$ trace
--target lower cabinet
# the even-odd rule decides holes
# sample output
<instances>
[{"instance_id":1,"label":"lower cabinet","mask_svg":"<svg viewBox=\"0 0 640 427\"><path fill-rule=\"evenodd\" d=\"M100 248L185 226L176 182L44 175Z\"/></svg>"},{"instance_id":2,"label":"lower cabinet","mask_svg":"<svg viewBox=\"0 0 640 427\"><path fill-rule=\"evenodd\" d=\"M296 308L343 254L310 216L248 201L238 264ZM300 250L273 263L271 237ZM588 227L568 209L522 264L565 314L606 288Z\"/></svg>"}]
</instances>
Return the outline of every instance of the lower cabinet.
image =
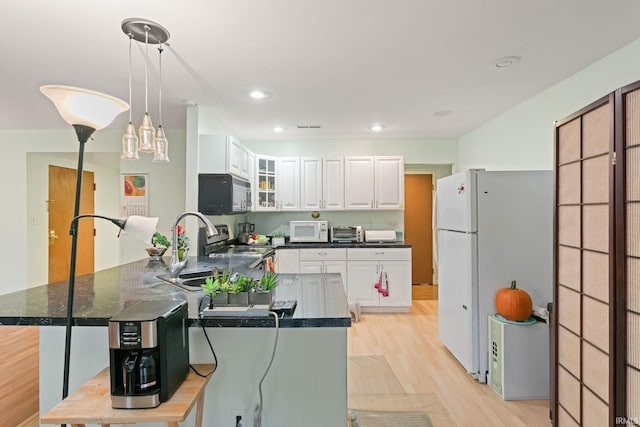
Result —
<instances>
[{"instance_id":1,"label":"lower cabinet","mask_svg":"<svg viewBox=\"0 0 640 427\"><path fill-rule=\"evenodd\" d=\"M299 249L276 249L276 272L283 274L298 274L300 266L300 253Z\"/></svg>"},{"instance_id":2,"label":"lower cabinet","mask_svg":"<svg viewBox=\"0 0 640 427\"><path fill-rule=\"evenodd\" d=\"M343 284L348 297L347 272L346 249L342 248L329 248L325 249L300 249L299 274L328 273L337 273L341 274Z\"/></svg>"},{"instance_id":3,"label":"lower cabinet","mask_svg":"<svg viewBox=\"0 0 640 427\"><path fill-rule=\"evenodd\" d=\"M411 305L411 248L316 248L294 249L283 248L277 250L277 272L284 274L315 274L340 273L349 304L359 303L363 311L408 311ZM375 286L380 279L382 273L383 281L381 288L388 290L388 295L383 296Z\"/></svg>"},{"instance_id":4,"label":"lower cabinet","mask_svg":"<svg viewBox=\"0 0 640 427\"><path fill-rule=\"evenodd\" d=\"M373 311L378 310L383 311L408 310L411 305L411 248L350 249L350 247L347 251L347 266L348 298L350 303L358 303L364 311ZM380 290L374 286L380 282ZM380 291L388 291L385 295Z\"/></svg>"}]
</instances>

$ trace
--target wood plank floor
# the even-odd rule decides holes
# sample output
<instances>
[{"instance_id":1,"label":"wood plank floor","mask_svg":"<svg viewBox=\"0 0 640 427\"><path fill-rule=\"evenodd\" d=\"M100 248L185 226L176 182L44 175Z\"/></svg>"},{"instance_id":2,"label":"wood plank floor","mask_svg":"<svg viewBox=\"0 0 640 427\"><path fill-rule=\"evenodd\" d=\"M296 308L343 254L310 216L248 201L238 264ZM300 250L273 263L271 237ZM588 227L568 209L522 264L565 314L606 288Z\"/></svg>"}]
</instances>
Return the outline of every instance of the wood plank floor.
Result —
<instances>
[{"instance_id":1,"label":"wood plank floor","mask_svg":"<svg viewBox=\"0 0 640 427\"><path fill-rule=\"evenodd\" d=\"M511 401L504 401L485 384L481 384L471 378L457 361L444 347L438 339L437 316L437 300L414 300L410 313L389 314L373 313L363 313L359 323L354 323L348 331L348 356L383 355L406 394L436 394L457 426L516 427L547 427L551 425L548 415L549 405L547 400Z\"/></svg>"},{"instance_id":2,"label":"wood plank floor","mask_svg":"<svg viewBox=\"0 0 640 427\"><path fill-rule=\"evenodd\" d=\"M375 313L363 313L360 321L348 329L348 356L383 356L396 377L390 380L388 394L399 393L418 399L422 396L434 395L457 426L518 427L547 427L551 425L548 416L549 408L547 400L521 401L504 401L485 384L481 384L471 378L439 341L437 329L437 300L414 300L410 313L389 314ZM0 425L18 425L24 427L37 427L38 415L31 412L32 416L21 424L15 424L26 417L23 410L16 416L17 407L9 405L0 414ZM37 377L27 382L21 377L20 381L12 381L11 385L3 384L0 390L11 390L33 405L33 398L37 396ZM37 328L21 331L29 337L23 350L29 359L27 375L37 374L37 342ZM26 367L25 360L12 359L11 364L3 363L1 379L20 366ZM19 328L0 329L0 336L8 342L15 339ZM356 384L348 384L350 390L360 390L368 386L363 382ZM386 409L393 410L393 401Z\"/></svg>"}]
</instances>

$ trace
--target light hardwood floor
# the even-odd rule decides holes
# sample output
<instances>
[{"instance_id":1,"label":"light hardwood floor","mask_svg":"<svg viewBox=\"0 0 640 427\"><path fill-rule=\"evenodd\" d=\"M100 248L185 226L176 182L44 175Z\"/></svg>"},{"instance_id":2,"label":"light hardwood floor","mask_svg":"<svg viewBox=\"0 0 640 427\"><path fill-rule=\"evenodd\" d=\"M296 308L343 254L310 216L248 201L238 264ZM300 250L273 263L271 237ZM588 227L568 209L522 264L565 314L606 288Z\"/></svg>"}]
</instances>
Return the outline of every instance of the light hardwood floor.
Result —
<instances>
[{"instance_id":1,"label":"light hardwood floor","mask_svg":"<svg viewBox=\"0 0 640 427\"><path fill-rule=\"evenodd\" d=\"M548 418L549 407L547 400L523 401L504 401L485 384L481 384L471 378L440 342L437 335L437 300L414 300L410 313L390 314L363 313L360 321L348 329L348 356L384 356L405 393L418 395L430 393L435 394L457 426L518 427L547 427L551 424ZM25 341L22 355L30 359L12 360L10 365L4 364L4 380L10 380L8 373L17 373L16 366L27 368L22 374L33 375L37 370L37 332L37 328L19 331L17 327L10 327L1 331L6 343L17 338L18 334L27 334L29 339ZM19 382L11 380L0 389L6 391L10 390L14 398L21 392L24 400L37 394L37 379L25 382L23 376ZM0 425L13 425L20 420L7 417L18 408L12 407L13 411L7 407L2 413ZM36 427L38 418L36 414L19 426ZM362 384L349 384L350 389L358 388ZM27 387L14 388L12 384L22 384Z\"/></svg>"},{"instance_id":2,"label":"light hardwood floor","mask_svg":"<svg viewBox=\"0 0 640 427\"><path fill-rule=\"evenodd\" d=\"M511 401L503 401L487 384L481 384L471 378L457 361L444 347L438 339L437 317L437 300L414 300L410 313L392 314L363 313L359 323L354 323L348 331L348 356L383 355L406 393L411 394L435 393L454 421L459 426L513 427L517 426L536 427L547 427L551 425L548 417L549 405L547 400Z\"/></svg>"}]
</instances>

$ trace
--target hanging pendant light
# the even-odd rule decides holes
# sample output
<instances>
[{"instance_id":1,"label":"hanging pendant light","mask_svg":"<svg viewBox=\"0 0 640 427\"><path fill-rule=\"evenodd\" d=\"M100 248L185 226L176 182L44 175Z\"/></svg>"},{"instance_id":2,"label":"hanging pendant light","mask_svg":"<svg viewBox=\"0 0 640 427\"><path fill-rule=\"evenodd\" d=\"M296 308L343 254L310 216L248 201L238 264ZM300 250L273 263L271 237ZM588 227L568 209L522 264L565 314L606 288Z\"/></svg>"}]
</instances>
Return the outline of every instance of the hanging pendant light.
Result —
<instances>
[{"instance_id":1,"label":"hanging pendant light","mask_svg":"<svg viewBox=\"0 0 640 427\"><path fill-rule=\"evenodd\" d=\"M130 160L135 160L139 159L138 152L138 138L136 134L135 129L132 123L132 109L131 105L132 99L132 57L131 52L133 35L129 32L129 106L130 104L129 113L129 122L126 130L122 138L122 150L121 159Z\"/></svg>"},{"instance_id":2,"label":"hanging pendant light","mask_svg":"<svg viewBox=\"0 0 640 427\"><path fill-rule=\"evenodd\" d=\"M169 38L169 32L163 27L155 22L146 19L138 18L129 18L122 21L121 27L123 32L130 38L130 78L129 82L130 96L131 99L131 39L145 44L145 114L138 130L139 140L135 135L135 130L130 115L130 122L123 137L123 149L122 158L133 159L138 159L137 154L133 155L133 141L137 139L137 152L143 152L154 153L154 160L159 161L168 161L167 153L161 154L158 158L158 145L155 141L156 133L149 114L148 101L148 68L149 64L148 49L149 44L165 44ZM161 139L160 150L166 151L166 138L162 129L158 134Z\"/></svg>"},{"instance_id":3,"label":"hanging pendant light","mask_svg":"<svg viewBox=\"0 0 640 427\"><path fill-rule=\"evenodd\" d=\"M162 55L163 49L161 43L158 48L159 54L159 113L158 120L159 118L158 126L155 137L155 146L153 162L169 162L168 151L168 142L162 124Z\"/></svg>"},{"instance_id":4,"label":"hanging pendant light","mask_svg":"<svg viewBox=\"0 0 640 427\"><path fill-rule=\"evenodd\" d=\"M155 130L153 127L148 111L148 52L149 32L150 28L149 26L145 26L145 70L145 114L143 118L142 123L139 128L139 151L144 152L153 152L155 148Z\"/></svg>"}]
</instances>

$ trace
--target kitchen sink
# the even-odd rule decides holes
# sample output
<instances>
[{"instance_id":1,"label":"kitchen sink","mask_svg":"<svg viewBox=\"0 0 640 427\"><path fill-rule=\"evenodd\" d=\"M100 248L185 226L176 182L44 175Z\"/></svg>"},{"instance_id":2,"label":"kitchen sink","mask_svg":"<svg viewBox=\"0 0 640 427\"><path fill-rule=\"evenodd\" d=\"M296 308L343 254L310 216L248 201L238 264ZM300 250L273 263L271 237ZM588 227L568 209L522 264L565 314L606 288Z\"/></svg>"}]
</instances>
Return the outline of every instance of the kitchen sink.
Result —
<instances>
[{"instance_id":1,"label":"kitchen sink","mask_svg":"<svg viewBox=\"0 0 640 427\"><path fill-rule=\"evenodd\" d=\"M208 277L212 277L212 270L201 270L197 271L189 271L179 274L177 278L173 278L168 273L155 276L159 279L189 291L196 291L201 290L201 287L205 282Z\"/></svg>"}]
</instances>

